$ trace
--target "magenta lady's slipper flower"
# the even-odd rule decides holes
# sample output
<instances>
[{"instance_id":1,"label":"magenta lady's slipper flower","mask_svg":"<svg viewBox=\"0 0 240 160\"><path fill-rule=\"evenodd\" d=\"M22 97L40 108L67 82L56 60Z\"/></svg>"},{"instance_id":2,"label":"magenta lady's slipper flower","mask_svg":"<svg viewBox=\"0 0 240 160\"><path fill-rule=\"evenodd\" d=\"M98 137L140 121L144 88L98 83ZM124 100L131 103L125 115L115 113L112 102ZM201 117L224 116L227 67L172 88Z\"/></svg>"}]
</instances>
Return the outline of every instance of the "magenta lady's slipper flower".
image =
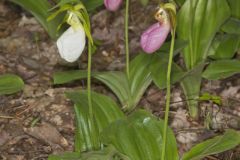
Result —
<instances>
[{"instance_id":1,"label":"magenta lady's slipper flower","mask_svg":"<svg viewBox=\"0 0 240 160\"><path fill-rule=\"evenodd\" d=\"M152 53L159 49L162 45L166 39L169 33L171 28L170 23L165 23L161 24L158 22L149 27L141 36L141 46L143 50L147 53Z\"/></svg>"},{"instance_id":2,"label":"magenta lady's slipper flower","mask_svg":"<svg viewBox=\"0 0 240 160\"><path fill-rule=\"evenodd\" d=\"M110 11L116 11L120 6L122 2L122 0L104 0L104 4L106 8Z\"/></svg>"}]
</instances>

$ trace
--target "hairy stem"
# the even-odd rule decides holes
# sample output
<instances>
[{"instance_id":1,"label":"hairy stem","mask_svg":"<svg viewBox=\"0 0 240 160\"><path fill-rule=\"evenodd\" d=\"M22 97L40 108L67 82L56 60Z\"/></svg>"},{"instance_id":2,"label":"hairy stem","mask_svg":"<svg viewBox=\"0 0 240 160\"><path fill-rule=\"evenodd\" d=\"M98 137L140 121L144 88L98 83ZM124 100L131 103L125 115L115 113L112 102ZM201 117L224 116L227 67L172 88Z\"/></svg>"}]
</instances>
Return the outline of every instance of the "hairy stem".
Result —
<instances>
[{"instance_id":1,"label":"hairy stem","mask_svg":"<svg viewBox=\"0 0 240 160\"><path fill-rule=\"evenodd\" d=\"M165 112L164 123L163 140L163 145L162 149L161 160L165 160L166 145L167 141L167 135L168 121L170 105L171 89L171 72L173 55L175 39L175 29L173 29L172 34L171 45L170 49L169 58L167 74L167 87L166 104Z\"/></svg>"},{"instance_id":2,"label":"hairy stem","mask_svg":"<svg viewBox=\"0 0 240 160\"><path fill-rule=\"evenodd\" d=\"M125 44L126 60L126 73L129 80L130 73L129 75L129 40L128 31L128 27L129 11L129 0L126 0L125 15Z\"/></svg>"}]
</instances>

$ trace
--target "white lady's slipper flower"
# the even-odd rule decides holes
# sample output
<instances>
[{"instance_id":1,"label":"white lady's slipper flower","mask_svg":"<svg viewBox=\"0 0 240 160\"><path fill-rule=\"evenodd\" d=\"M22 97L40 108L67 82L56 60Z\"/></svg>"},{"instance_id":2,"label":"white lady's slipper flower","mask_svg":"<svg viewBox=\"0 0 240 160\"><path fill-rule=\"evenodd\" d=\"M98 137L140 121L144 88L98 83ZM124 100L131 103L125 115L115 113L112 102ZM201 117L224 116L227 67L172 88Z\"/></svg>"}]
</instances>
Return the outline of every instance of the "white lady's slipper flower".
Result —
<instances>
[{"instance_id":1,"label":"white lady's slipper flower","mask_svg":"<svg viewBox=\"0 0 240 160\"><path fill-rule=\"evenodd\" d=\"M85 32L82 26L75 29L74 29L71 27L68 28L60 37L57 41L57 46L61 57L67 61L69 62L73 62L77 60L80 56L85 48L86 40Z\"/></svg>"},{"instance_id":2,"label":"white lady's slipper flower","mask_svg":"<svg viewBox=\"0 0 240 160\"><path fill-rule=\"evenodd\" d=\"M84 29L82 25L79 21L76 15L71 15L69 20L68 21L68 22L71 26L61 35L57 41L57 46L61 57L67 61L69 62L73 62L77 60L81 55L85 47L86 41L86 37Z\"/></svg>"}]
</instances>

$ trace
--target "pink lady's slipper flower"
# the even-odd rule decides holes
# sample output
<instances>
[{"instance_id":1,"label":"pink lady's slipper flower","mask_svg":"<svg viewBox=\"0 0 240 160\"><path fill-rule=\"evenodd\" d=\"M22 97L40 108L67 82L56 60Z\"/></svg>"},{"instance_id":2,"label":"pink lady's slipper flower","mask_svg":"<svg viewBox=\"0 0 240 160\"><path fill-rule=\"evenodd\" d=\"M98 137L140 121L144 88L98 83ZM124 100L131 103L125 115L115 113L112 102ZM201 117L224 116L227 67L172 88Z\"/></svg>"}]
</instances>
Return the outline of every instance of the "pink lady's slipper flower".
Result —
<instances>
[{"instance_id":1,"label":"pink lady's slipper flower","mask_svg":"<svg viewBox=\"0 0 240 160\"><path fill-rule=\"evenodd\" d=\"M166 39L171 29L171 25L166 11L162 9L160 9L157 13L155 17L159 22L156 23L149 27L141 36L141 46L144 51L149 54L154 52L158 50L162 45Z\"/></svg>"},{"instance_id":2,"label":"pink lady's slipper flower","mask_svg":"<svg viewBox=\"0 0 240 160\"><path fill-rule=\"evenodd\" d=\"M110 11L116 11L120 6L122 2L122 0L104 0L104 4L106 8Z\"/></svg>"}]
</instances>

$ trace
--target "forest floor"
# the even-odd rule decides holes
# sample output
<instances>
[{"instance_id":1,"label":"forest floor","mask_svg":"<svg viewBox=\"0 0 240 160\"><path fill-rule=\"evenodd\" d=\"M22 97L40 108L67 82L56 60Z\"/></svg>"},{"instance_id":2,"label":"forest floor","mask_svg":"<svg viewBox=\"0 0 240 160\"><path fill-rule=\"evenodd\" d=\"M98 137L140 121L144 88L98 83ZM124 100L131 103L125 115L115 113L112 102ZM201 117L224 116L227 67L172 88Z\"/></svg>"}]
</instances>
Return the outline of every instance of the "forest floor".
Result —
<instances>
[{"instance_id":1,"label":"forest floor","mask_svg":"<svg viewBox=\"0 0 240 160\"><path fill-rule=\"evenodd\" d=\"M73 150L74 140L74 120L73 105L64 95L65 91L87 87L80 81L72 84L53 86L52 75L55 71L64 70L68 70L80 68L86 68L87 62L86 53L82 56L78 63L69 65L59 58L55 42L50 39L47 34L34 18L28 13L22 10L9 2L2 0L0 3L0 74L9 73L13 73L18 75L24 79L25 86L23 91L13 95L0 97L0 160L46 160L49 154L54 154ZM225 129L230 128L240 130L240 74L221 81L203 81L202 89L202 93L207 92L221 97L223 101L223 105L219 106L210 102L202 102L200 105L201 115L198 121L192 120L188 115L187 108L181 88L177 84L172 90L172 102L180 102L172 104L170 116L170 125L173 129L177 138L180 153L182 153L195 144L206 139L223 133ZM108 12L104 8L100 8L97 12L92 15L93 37L103 42L93 57L93 70L120 70L124 68L124 21L123 17L124 13L123 9L113 13ZM154 7L151 3L148 7L141 7L138 1L133 1L130 10L130 47L131 57L133 57L141 50L139 46L139 38L142 32L154 20L151 15L153 15ZM164 113L165 91L151 85L140 102L141 106L162 118ZM208 160L240 160L240 148L235 149L218 155L207 157ZM113 96L107 88L97 82L93 82L93 89L109 95Z\"/></svg>"}]
</instances>

